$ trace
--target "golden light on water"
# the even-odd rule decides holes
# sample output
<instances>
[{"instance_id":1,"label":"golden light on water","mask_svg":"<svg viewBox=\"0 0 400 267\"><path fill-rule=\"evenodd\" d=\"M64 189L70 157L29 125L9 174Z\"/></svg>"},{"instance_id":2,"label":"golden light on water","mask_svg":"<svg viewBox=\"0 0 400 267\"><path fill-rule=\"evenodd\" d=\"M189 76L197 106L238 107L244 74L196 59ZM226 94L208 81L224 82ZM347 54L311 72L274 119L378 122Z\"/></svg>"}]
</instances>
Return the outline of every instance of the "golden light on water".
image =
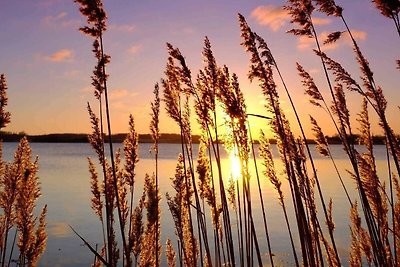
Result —
<instances>
[{"instance_id":1,"label":"golden light on water","mask_svg":"<svg viewBox=\"0 0 400 267\"><path fill-rule=\"evenodd\" d=\"M241 165L240 160L238 156L237 148L235 146L235 148L231 150L229 158L230 158L230 170L232 179L237 180L241 177Z\"/></svg>"}]
</instances>

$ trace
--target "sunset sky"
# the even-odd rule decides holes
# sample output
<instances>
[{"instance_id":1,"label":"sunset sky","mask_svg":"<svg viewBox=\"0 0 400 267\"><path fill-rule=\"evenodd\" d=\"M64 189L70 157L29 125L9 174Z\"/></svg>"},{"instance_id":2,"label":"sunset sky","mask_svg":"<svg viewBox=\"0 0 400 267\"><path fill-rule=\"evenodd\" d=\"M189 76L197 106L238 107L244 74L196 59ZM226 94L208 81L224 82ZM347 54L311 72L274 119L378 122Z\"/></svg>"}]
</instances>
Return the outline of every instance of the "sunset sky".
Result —
<instances>
[{"instance_id":1,"label":"sunset sky","mask_svg":"<svg viewBox=\"0 0 400 267\"><path fill-rule=\"evenodd\" d=\"M139 133L147 133L154 84L163 77L167 56L165 43L170 42L181 50L194 74L203 66L201 53L204 37L208 35L219 66L225 64L237 74L248 105L248 112L268 115L263 107L263 98L256 81L251 85L247 79L248 55L240 45L241 41L237 13L243 14L252 28L267 41L287 81L295 102L304 121L308 126L308 114L315 115L327 134L334 133L326 115L309 104L296 72L295 61L299 62L315 77L320 89L327 96L326 81L320 78L322 73L319 59L311 51L314 47L311 39L295 37L285 32L291 28L287 14L281 8L285 1L279 0L233 0L190 0L156 0L140 1L105 0L104 4L109 18L107 31L104 38L106 52L112 57L108 70L113 133L128 131L128 113L134 114ZM90 76L95 62L91 50L92 39L77 31L85 22L78 9L78 5L71 0L2 0L0 7L0 72L7 76L9 103L8 109L12 115L12 123L4 130L16 132L24 131L29 134L60 133L89 133L90 127L86 106L87 100L96 106L92 91ZM344 9L344 14L375 74L376 81L381 85L389 102L389 121L398 134L400 127L398 118L400 114L399 73L395 66L395 60L400 58L400 39L396 32L392 21L382 16L370 0L336 0ZM329 56L339 61L358 79L359 73L349 39L345 37L337 43L324 49ZM325 37L328 32L345 29L338 19L315 13L318 34ZM359 111L361 104L360 98L354 93L348 92L352 116ZM163 111L161 126L161 132L173 132L177 129ZM293 115L287 104L288 100L281 89L281 100L290 119ZM251 123L259 128L266 122L252 118ZM380 134L379 130L375 127L373 132ZM295 131L297 127L292 121Z\"/></svg>"}]
</instances>

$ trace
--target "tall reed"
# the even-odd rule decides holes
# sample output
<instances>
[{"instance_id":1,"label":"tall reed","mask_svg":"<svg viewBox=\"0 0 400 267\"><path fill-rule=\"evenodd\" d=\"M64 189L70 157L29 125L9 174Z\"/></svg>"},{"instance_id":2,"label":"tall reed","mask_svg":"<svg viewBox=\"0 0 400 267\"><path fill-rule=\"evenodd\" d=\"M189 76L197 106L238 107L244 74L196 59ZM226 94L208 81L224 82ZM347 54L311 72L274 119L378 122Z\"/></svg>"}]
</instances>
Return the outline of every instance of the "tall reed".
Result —
<instances>
[{"instance_id":1,"label":"tall reed","mask_svg":"<svg viewBox=\"0 0 400 267\"><path fill-rule=\"evenodd\" d=\"M179 49L167 44L168 55L165 76L161 81L166 112L178 125L181 139L175 174L171 179L174 192L166 194L166 201L174 223L177 245L176 251L169 239L166 245L167 266L246 266L263 265L263 252L259 243L262 239L255 224L250 166L251 154L254 158L270 264L275 266L270 239L273 234L268 232L262 192L252 138L249 127L244 96L240 89L239 78L225 66L218 66L209 40L206 36L202 53L205 65L195 77ZM319 153L331 159L350 206L351 233L350 266L359 266L365 262L379 266L397 266L399 245L399 200L393 195L400 192L396 176L400 175L399 142L386 117L387 102L380 87L376 85L369 63L362 53L343 16L343 9L332 0L288 0L286 8L297 27L289 32L296 35L313 37L316 47L315 53L320 58L332 102L325 99L309 73L298 63L297 68L306 91L314 105L325 110L339 136L352 168L349 174L356 184L359 199L351 195L336 164L328 143L316 120L310 117ZM124 166L119 151L114 155L112 144L107 91L107 76L105 68L110 59L104 52L102 35L106 28L106 14L100 0L76 0L81 6L81 13L88 18L88 25L81 30L95 39L93 47L97 62L92 79L99 105L99 116L88 106L93 132L88 138L97 154L104 176L100 183L94 162L89 159L89 170L91 174L92 205L102 224L104 254L85 242L96 256L95 264L103 263L108 266L117 266L120 254L116 234L114 213L117 212L122 242L122 266L159 266L161 258L160 231L160 204L158 159L160 131L160 100L158 83L154 89L154 100L151 104L150 130L154 145L155 173L145 176L144 190L138 204L134 205L135 176L138 159L138 137L132 115L129 120L129 133L124 143ZM272 129L289 186L289 198L284 198L281 178L277 173L267 137L262 133L260 151L265 169L265 175L277 192L289 237L295 266L340 266L344 264L336 246L332 199L325 200L313 155L299 114L277 62L264 39L251 30L243 16L238 15L244 48L250 55L249 79L259 81L269 118L267 126ZM316 8L325 13L341 18L352 41L357 60L361 69L363 84L359 85L343 67L324 53L313 19ZM385 135L387 147L390 190L388 195L378 172L371 131L369 108L376 112ZM366 153L360 153L355 146L355 132L344 89L358 92L363 98L362 110L357 116L361 142L366 148ZM238 156L241 172L240 179L234 182L223 176L220 146L221 142ZM282 107L275 80L275 72L282 83L300 129L301 137L297 139ZM197 159L194 154L192 135L192 102L201 131L201 137ZM103 110L105 110L110 147L110 163L105 156L103 125ZM322 208L326 229L322 225L317 208L316 191ZM339 31L329 35L325 43L335 42L343 33ZM289 221L288 199L293 203L295 221ZM237 222L236 229L231 223L232 208ZM387 1L375 1L380 10ZM297 228L298 241L292 231L294 224ZM395 165L397 173L391 173L391 164ZM219 118L219 112L225 115L224 121ZM214 242L214 254L211 250L210 242ZM211 213L207 217L207 204ZM359 215L359 204L362 211Z\"/></svg>"},{"instance_id":2,"label":"tall reed","mask_svg":"<svg viewBox=\"0 0 400 267\"><path fill-rule=\"evenodd\" d=\"M34 212L37 199L41 196L39 179L37 175L38 169L38 158L32 159L32 152L26 137L23 137L20 141L16 151L12 162L5 162L2 158L2 149L0 151L0 207L3 211L0 217L0 248L1 266L10 266L14 260L20 266L37 266L38 262L46 247L47 235L45 229L47 224L46 220L47 206L43 208L39 216L39 220L35 217ZM6 127L10 122L11 114L5 110L8 100L6 92L8 88L6 83L5 74L0 74L0 129ZM7 248L10 244L8 239L9 233L13 228L15 231L11 249ZM13 254L16 238L19 255L16 260ZM0 142L0 149L2 144Z\"/></svg>"},{"instance_id":3,"label":"tall reed","mask_svg":"<svg viewBox=\"0 0 400 267\"><path fill-rule=\"evenodd\" d=\"M154 141L153 149L155 156L155 190L157 191L157 195L159 194L158 175L158 157L159 149L158 145L159 145L160 132L159 125L160 107L159 86L157 82L154 89L154 100L151 104L151 112L152 110L151 117L152 119L150 125L150 129L153 141ZM156 266L159 266L159 258L161 250L159 243L160 235L160 224L159 197L156 198L157 203L154 204L159 208L156 208L156 228L154 229L155 235L155 254Z\"/></svg>"},{"instance_id":4,"label":"tall reed","mask_svg":"<svg viewBox=\"0 0 400 267\"><path fill-rule=\"evenodd\" d=\"M97 128L93 134L98 136L96 143L97 147L92 144L98 155L100 163L103 169L103 178L106 198L105 199L107 234L107 254L106 258L110 261L111 266L116 265L116 258L114 244L114 237L112 206L113 199L107 196L114 194L118 194L118 189L114 158L114 154L111 136L111 124L109 116L107 81L108 76L106 73L106 64L110 62L110 57L104 53L103 33L106 29L106 22L107 16L101 0L77 0L73 2L80 4L79 10L86 19L88 25L80 28L83 33L88 35L94 39L93 46L93 51L97 60L97 64L93 72L92 83L95 89L94 94L99 101L100 119L100 125L92 125ZM110 154L112 170L112 179L107 179L107 169L105 157L103 134L103 98L104 96L106 114L107 120L106 120L108 132L110 150ZM125 236L121 213L120 204L117 196L117 203L121 234L123 242L123 251L127 262L130 262L129 252L127 254ZM90 115L91 109L88 110L93 124L94 117L94 113ZM110 190L114 191L112 194Z\"/></svg>"},{"instance_id":5,"label":"tall reed","mask_svg":"<svg viewBox=\"0 0 400 267\"><path fill-rule=\"evenodd\" d=\"M239 19L243 41L243 45L251 56L250 61L251 65L250 70L248 75L250 80L259 79L262 91L268 103L266 106L267 110L272 114L272 118L270 122L271 127L278 141L278 145L289 181L294 207L296 211L297 224L300 237L304 264L313 266L321 261L321 249L319 243L319 226L312 190L312 181L303 167L302 148L296 145L297 143L290 129L289 123L282 110L279 103L279 98L273 76L271 64L272 57L270 51L263 41L254 34L247 24L243 16L239 15ZM307 212L310 212L311 225L307 221ZM305 194L301 194L302 190L306 190ZM305 196L303 204L302 197Z\"/></svg>"},{"instance_id":6,"label":"tall reed","mask_svg":"<svg viewBox=\"0 0 400 267\"><path fill-rule=\"evenodd\" d=\"M381 13L384 16L390 19L392 19L395 25L397 32L400 38L400 18L399 20L400 5L399 1L395 0L372 0L374 3L376 7Z\"/></svg>"},{"instance_id":7,"label":"tall reed","mask_svg":"<svg viewBox=\"0 0 400 267\"><path fill-rule=\"evenodd\" d=\"M385 225L382 220L376 217L374 205L383 202L376 198L374 203L370 198L372 188L368 188L363 179L367 174L371 178L371 170L374 174L374 168L373 152L369 149L369 160L365 161L365 157L361 157L354 147L352 139L352 132L342 84L349 90L358 92L367 99L372 108L377 112L387 139L387 144L393 156L394 164L398 167L397 151L398 143L386 119L385 112L387 103L383 96L381 87L375 85L373 74L366 59L362 53L349 28L343 15L343 8L336 5L335 1L330 1L315 1L320 10L328 15L333 15L341 18L352 41L357 60L360 66L363 82L364 89L359 85L341 65L330 58L322 52L312 20L311 16L313 9L310 1L311 8L306 11L303 8L304 20L307 24L301 22L299 13L291 12L295 22L296 20L303 29L308 29L315 41L317 47L316 54L321 58L325 74L334 104L332 108L333 113L338 119L337 123L334 121L335 126L341 138L354 170L353 176L357 182L362 207L368 227L368 231L372 241L372 245L375 263L387 265L392 263L393 259L387 260L387 238L381 231L385 232ZM340 32L335 32L328 36L327 43L336 41L343 34ZM365 119L367 114L364 110L361 121L362 127L362 132L369 131ZM328 73L328 69L335 75L335 86L333 87ZM376 175L373 180L379 183L379 179ZM382 193L375 192L371 195L377 196ZM365 172L366 167L369 171ZM392 184L391 177L389 182ZM329 107L325 110L329 111ZM333 116L330 115L333 121Z\"/></svg>"},{"instance_id":8,"label":"tall reed","mask_svg":"<svg viewBox=\"0 0 400 267\"><path fill-rule=\"evenodd\" d=\"M154 201L149 195L147 202L142 198L134 209L135 171L138 160L138 135L135 129L133 115L129 120L130 131L124 142L124 153L125 165L121 167L121 158L119 150L114 156L108 95L106 66L109 62L110 57L104 53L103 34L106 29L106 22L107 16L101 0L79 0L74 1L80 5L80 11L87 19L87 25L79 29L94 39L93 50L97 62L92 77L92 84L95 90L94 94L99 102L99 117L97 117L88 103L88 109L93 131L89 137L89 141L96 152L102 169L103 177L103 183L101 192L97 177L91 162L90 169L92 176L93 207L102 222L104 218L106 227L102 227L105 238L103 244L107 251L104 258L89 243L85 242L93 253L105 264L109 266L117 266L119 257L119 249L116 241L114 212L116 211L118 218L118 226L122 241L122 266L129 266L133 265L133 255L135 258L135 265L159 263L159 253L149 254L149 249L141 249L140 246L149 240L154 240L158 244L158 233L156 238L151 238L149 232L159 231L159 224L154 222L148 215L146 227L144 229L141 213L145 207L147 211L153 212ZM105 111L110 157L110 164L106 159L103 126L103 110ZM151 193L153 188L149 181L145 192ZM103 215L101 202L105 207L105 219ZM156 221L158 222L158 215Z\"/></svg>"}]
</instances>

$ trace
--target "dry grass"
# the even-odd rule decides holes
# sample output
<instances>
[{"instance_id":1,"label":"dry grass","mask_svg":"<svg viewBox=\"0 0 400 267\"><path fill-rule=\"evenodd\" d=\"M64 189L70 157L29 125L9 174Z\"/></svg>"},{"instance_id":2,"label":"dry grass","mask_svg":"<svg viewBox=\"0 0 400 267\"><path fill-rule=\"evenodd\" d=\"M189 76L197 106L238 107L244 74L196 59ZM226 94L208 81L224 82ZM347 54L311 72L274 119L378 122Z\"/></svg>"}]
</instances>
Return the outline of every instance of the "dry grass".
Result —
<instances>
[{"instance_id":1,"label":"dry grass","mask_svg":"<svg viewBox=\"0 0 400 267\"><path fill-rule=\"evenodd\" d=\"M168 239L165 250L168 266L249 266L266 264L259 243L266 241L268 246L268 264L274 266L274 243L270 244L267 219L268 212L265 208L259 178L269 179L277 192L291 243L292 256L296 266L337 266L346 265L336 246L334 218L332 212L336 204L326 200L302 123L293 99L271 50L264 39L251 30L244 17L239 15L242 45L250 57L249 81L259 81L261 93L266 101L265 109L270 116L265 124L272 130L284 169L284 175L277 174L268 139L262 133L260 152L265 169L264 174L258 171L244 98L236 75L226 66L218 66L209 39L205 37L203 53L204 67L195 77L180 50L167 43L168 58L164 77L161 81L162 93L167 113L179 126L181 138L181 153L178 158L174 176L171 180L174 194L166 194L166 200L175 225L176 246ZM360 266L364 262L377 266L397 266L399 261L399 186L395 177L400 175L400 144L386 117L387 103L382 88L377 85L370 66L353 36L344 17L344 10L333 1L289 0L285 7L295 28L288 32L296 35L312 37L315 42L315 54L320 59L330 98L326 100L311 75L297 62L297 69L311 103L325 112L337 131L351 167L348 175L354 179L358 195L350 195L341 173L336 164L329 145L317 121L310 117L318 152L331 160L349 203L351 228L350 266ZM155 99L151 104L151 120L150 129L154 141L155 171L153 175L146 175L142 198L136 206L133 202L136 163L139 159L137 149L138 138L132 115L129 120L130 132L124 144L124 166L118 152L114 154L110 138L110 161L105 161L103 123L103 109L109 137L111 138L111 123L109 117L106 68L109 58L104 52L103 33L106 29L106 14L100 1L77 0L82 14L87 18L88 25L80 30L94 38L93 51L97 61L92 77L95 95L99 102L99 116L88 106L93 132L89 139L98 156L104 180L100 182L93 162L89 159L89 168L92 179L92 206L103 226L103 253L94 251L98 260L109 266L117 266L122 254L122 266L159 266L161 257L160 226L158 175L158 153L160 102L158 83L154 90ZM356 59L360 67L361 83L357 82L342 66L323 51L313 20L316 9L343 22L352 41ZM380 120L379 125L385 133L388 162L389 190L385 186L377 170L369 118L372 109ZM241 178L234 182L223 176L220 147L222 139L228 149L237 151L241 168ZM253 157L263 213L265 239L257 231L254 221L253 199L250 183L251 177L249 169ZM282 83L302 135L297 139L281 104L276 81ZM357 119L359 126L354 127L347 105L347 93L359 93L363 105ZM194 113L201 128L201 142L197 161L193 154L191 117L193 112L190 104L194 102ZM393 19L397 28L399 7L395 1L373 1L383 15ZM361 141L368 151L362 154L356 149L353 136L356 131L361 132ZM330 33L324 43L332 43L342 37L342 31ZM292 202L295 220L289 222L287 202ZM282 183L288 183L289 195L283 196ZM122 245L117 244L116 227L121 235ZM226 115L226 121L219 121L218 112ZM232 210L238 225L232 225ZM322 207L322 213L317 210L318 206ZM114 214L118 215L118 226ZM395 172L390 172L393 164ZM3 220L1 226L8 223Z\"/></svg>"},{"instance_id":2,"label":"dry grass","mask_svg":"<svg viewBox=\"0 0 400 267\"><path fill-rule=\"evenodd\" d=\"M6 162L2 160L2 150L0 150L0 206L2 213L0 216L0 252L1 266L10 266L12 262L16 262L20 266L36 266L46 247L47 235L45 230L46 224L47 205L43 208L39 216L39 220L34 214L37 199L41 196L39 180L37 173L39 168L38 163L38 158L33 160L30 146L26 137L21 139L16 151L12 162ZM7 86L5 76L3 73L0 77L0 129L6 126L10 121L10 113L5 110L7 103ZM14 235L12 243L9 236L12 231ZM18 251L14 254L15 244L17 244Z\"/></svg>"}]
</instances>

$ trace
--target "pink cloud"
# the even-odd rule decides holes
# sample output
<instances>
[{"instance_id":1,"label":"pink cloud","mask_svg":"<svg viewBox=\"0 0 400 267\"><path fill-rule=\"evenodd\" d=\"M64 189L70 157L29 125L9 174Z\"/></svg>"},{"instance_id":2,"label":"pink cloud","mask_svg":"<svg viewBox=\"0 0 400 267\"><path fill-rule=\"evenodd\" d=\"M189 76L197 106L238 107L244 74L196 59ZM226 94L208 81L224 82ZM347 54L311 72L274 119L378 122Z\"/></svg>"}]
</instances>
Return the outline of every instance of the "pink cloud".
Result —
<instances>
[{"instance_id":1,"label":"pink cloud","mask_svg":"<svg viewBox=\"0 0 400 267\"><path fill-rule=\"evenodd\" d=\"M138 44L139 45L132 45L132 46L128 48L128 53L132 55L134 55L138 53L142 50L142 45Z\"/></svg>"},{"instance_id":2,"label":"pink cloud","mask_svg":"<svg viewBox=\"0 0 400 267\"><path fill-rule=\"evenodd\" d=\"M331 23L331 20L327 18L321 18L316 17L312 18L312 21L314 25L320 25L318 26L327 25Z\"/></svg>"},{"instance_id":3,"label":"pink cloud","mask_svg":"<svg viewBox=\"0 0 400 267\"><path fill-rule=\"evenodd\" d=\"M68 49L62 49L50 55L44 57L45 59L45 60L53 62L69 62L73 61L74 55L73 51Z\"/></svg>"},{"instance_id":4,"label":"pink cloud","mask_svg":"<svg viewBox=\"0 0 400 267\"><path fill-rule=\"evenodd\" d=\"M61 12L56 15L52 16L47 16L42 19L42 23L47 26L50 27L54 27L73 28L78 28L79 24L80 24L80 20L76 19L69 19L68 17L68 13L66 12Z\"/></svg>"},{"instance_id":5,"label":"pink cloud","mask_svg":"<svg viewBox=\"0 0 400 267\"><path fill-rule=\"evenodd\" d=\"M321 70L316 68L311 68L313 69L309 69L308 72L310 74L317 74L321 72Z\"/></svg>"},{"instance_id":6,"label":"pink cloud","mask_svg":"<svg viewBox=\"0 0 400 267\"><path fill-rule=\"evenodd\" d=\"M289 14L282 8L284 7L269 5L265 5L267 6L260 6L253 10L251 14L251 17L255 18L260 25L268 26L270 28L274 31L278 31L285 23L289 21Z\"/></svg>"},{"instance_id":7,"label":"pink cloud","mask_svg":"<svg viewBox=\"0 0 400 267\"><path fill-rule=\"evenodd\" d=\"M195 30L194 29L189 27L185 27L183 30L183 32L186 34L190 34L188 35L193 34L195 33Z\"/></svg>"},{"instance_id":8,"label":"pink cloud","mask_svg":"<svg viewBox=\"0 0 400 267\"><path fill-rule=\"evenodd\" d=\"M140 95L136 92L133 92L123 88L116 88L118 89L113 89L109 91L110 100L112 100L110 103L114 111L125 112L131 112L132 108L132 102L134 98L138 95Z\"/></svg>"},{"instance_id":9,"label":"pink cloud","mask_svg":"<svg viewBox=\"0 0 400 267\"><path fill-rule=\"evenodd\" d=\"M127 24L112 24L108 26L108 29L111 31L117 31L124 32L128 33L133 32L136 30L136 26L135 25Z\"/></svg>"},{"instance_id":10,"label":"pink cloud","mask_svg":"<svg viewBox=\"0 0 400 267\"><path fill-rule=\"evenodd\" d=\"M138 94L134 92L130 92L126 89L120 88L118 89L116 89L110 90L110 99L116 100L117 99L121 99L133 97L137 95Z\"/></svg>"},{"instance_id":11,"label":"pink cloud","mask_svg":"<svg viewBox=\"0 0 400 267\"><path fill-rule=\"evenodd\" d=\"M314 39L307 36L300 36L298 37L298 41L297 48L300 50L306 50L312 48L312 47L314 44Z\"/></svg>"},{"instance_id":12,"label":"pink cloud","mask_svg":"<svg viewBox=\"0 0 400 267\"><path fill-rule=\"evenodd\" d=\"M81 88L80 92L85 94L87 93L91 93L95 90L93 89L95 88L87 86L82 88Z\"/></svg>"},{"instance_id":13,"label":"pink cloud","mask_svg":"<svg viewBox=\"0 0 400 267\"><path fill-rule=\"evenodd\" d=\"M364 31L352 30L352 34L355 39L357 40L361 40L363 41L367 39L367 33ZM346 38L349 42L351 40L349 35L347 34L346 33Z\"/></svg>"},{"instance_id":14,"label":"pink cloud","mask_svg":"<svg viewBox=\"0 0 400 267\"><path fill-rule=\"evenodd\" d=\"M344 46L349 46L350 48L353 44L351 39L348 33L344 32L341 37L340 39L333 43L322 45L323 50L334 50ZM298 39L298 43L297 48L300 50L306 50L314 48L314 39L306 36L300 36ZM352 30L352 34L355 39L359 41L364 41L367 37L367 33L363 31ZM324 31L319 34L318 37L322 44L324 40L326 40L329 34L329 32Z\"/></svg>"},{"instance_id":15,"label":"pink cloud","mask_svg":"<svg viewBox=\"0 0 400 267\"><path fill-rule=\"evenodd\" d=\"M43 1L39 1L38 4L39 6L44 7L50 7L55 5L61 2L61 0L41 0Z\"/></svg>"},{"instance_id":16,"label":"pink cloud","mask_svg":"<svg viewBox=\"0 0 400 267\"><path fill-rule=\"evenodd\" d=\"M64 72L64 76L70 78L78 77L81 73L81 71L79 70L71 70Z\"/></svg>"},{"instance_id":17,"label":"pink cloud","mask_svg":"<svg viewBox=\"0 0 400 267\"><path fill-rule=\"evenodd\" d=\"M188 27L178 27L176 28L175 28L170 32L174 35L191 35L195 33L196 32L194 28Z\"/></svg>"},{"instance_id":18,"label":"pink cloud","mask_svg":"<svg viewBox=\"0 0 400 267\"><path fill-rule=\"evenodd\" d=\"M272 31L277 31L287 23L290 21L290 16L286 10L284 10L282 6L267 5L265 6L259 6L251 12L251 17L255 18L259 25L268 26ZM327 18L320 18L316 17L318 18L313 18L313 23L316 25L327 25L331 23L331 20Z\"/></svg>"}]
</instances>

